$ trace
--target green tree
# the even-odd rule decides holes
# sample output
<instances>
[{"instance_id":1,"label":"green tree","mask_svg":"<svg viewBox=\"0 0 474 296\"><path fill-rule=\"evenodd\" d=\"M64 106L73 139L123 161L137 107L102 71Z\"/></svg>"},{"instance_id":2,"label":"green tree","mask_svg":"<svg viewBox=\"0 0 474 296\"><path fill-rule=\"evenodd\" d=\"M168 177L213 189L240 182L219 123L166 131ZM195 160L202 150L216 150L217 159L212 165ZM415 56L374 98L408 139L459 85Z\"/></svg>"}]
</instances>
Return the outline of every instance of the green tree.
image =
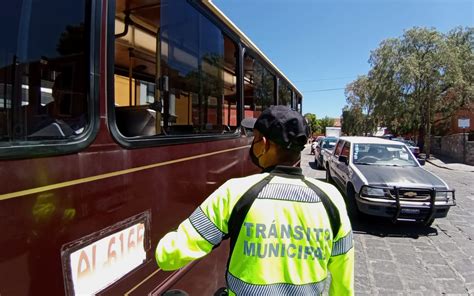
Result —
<instances>
[{"instance_id":1,"label":"green tree","mask_svg":"<svg viewBox=\"0 0 474 296\"><path fill-rule=\"evenodd\" d=\"M306 113L304 116L306 119L311 129L311 133L313 134L317 134L321 133L321 129L319 123L315 114L310 113Z\"/></svg>"},{"instance_id":2,"label":"green tree","mask_svg":"<svg viewBox=\"0 0 474 296\"><path fill-rule=\"evenodd\" d=\"M341 129L344 134L351 136L363 135L364 131L363 127L365 119L361 109L355 105L350 106L350 107L346 105L343 110L342 115L342 124Z\"/></svg>"},{"instance_id":3,"label":"green tree","mask_svg":"<svg viewBox=\"0 0 474 296\"><path fill-rule=\"evenodd\" d=\"M372 134L376 128L377 122L374 113L375 106L374 87L372 82L367 75L357 77L357 79L346 86L345 92L348 105L345 111L350 112L354 114L346 113L346 121L353 121L358 126L346 126L346 129L351 129L358 135L365 135Z\"/></svg>"},{"instance_id":4,"label":"green tree","mask_svg":"<svg viewBox=\"0 0 474 296\"><path fill-rule=\"evenodd\" d=\"M321 133L325 133L326 129L326 127L334 126L335 120L332 118L327 117L329 116L325 116L325 117L319 120L318 119L318 123L320 128Z\"/></svg>"},{"instance_id":5,"label":"green tree","mask_svg":"<svg viewBox=\"0 0 474 296\"><path fill-rule=\"evenodd\" d=\"M435 122L450 117L462 106L468 106L473 97L474 49L474 28L456 28L445 35L433 29L415 28L405 31L402 37L384 40L371 54L369 61L371 68L367 76L361 76L345 88L350 111L359 110L365 115L364 124L365 132L379 124L387 127L392 131L399 134L418 131L419 141L429 157L430 150L430 137L432 133L432 127Z\"/></svg>"}]
</instances>

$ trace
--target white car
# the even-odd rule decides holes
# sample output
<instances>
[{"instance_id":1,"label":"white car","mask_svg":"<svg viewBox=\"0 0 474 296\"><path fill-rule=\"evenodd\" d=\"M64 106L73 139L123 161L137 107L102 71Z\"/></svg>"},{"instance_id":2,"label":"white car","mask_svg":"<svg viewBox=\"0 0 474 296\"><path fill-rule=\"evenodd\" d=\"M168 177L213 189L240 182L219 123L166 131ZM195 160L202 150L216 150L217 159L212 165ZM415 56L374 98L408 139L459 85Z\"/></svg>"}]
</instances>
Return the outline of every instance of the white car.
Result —
<instances>
[{"instance_id":1,"label":"white car","mask_svg":"<svg viewBox=\"0 0 474 296\"><path fill-rule=\"evenodd\" d=\"M337 138L333 137L327 137L323 139L322 139L317 147L316 146L315 153L315 159L316 167L319 169L326 169L326 164L329 158L332 153L334 148L337 141Z\"/></svg>"},{"instance_id":2,"label":"white car","mask_svg":"<svg viewBox=\"0 0 474 296\"><path fill-rule=\"evenodd\" d=\"M450 207L455 205L455 194L442 179L421 167L420 163L424 164L424 160L417 160L405 144L398 142L377 138L367 137L341 137L338 141L334 150L329 160L326 172L326 178L328 182L334 182L345 194L348 207L352 213L360 212L371 215L392 218L393 221L418 221L430 225L437 218L446 217Z\"/></svg>"}]
</instances>

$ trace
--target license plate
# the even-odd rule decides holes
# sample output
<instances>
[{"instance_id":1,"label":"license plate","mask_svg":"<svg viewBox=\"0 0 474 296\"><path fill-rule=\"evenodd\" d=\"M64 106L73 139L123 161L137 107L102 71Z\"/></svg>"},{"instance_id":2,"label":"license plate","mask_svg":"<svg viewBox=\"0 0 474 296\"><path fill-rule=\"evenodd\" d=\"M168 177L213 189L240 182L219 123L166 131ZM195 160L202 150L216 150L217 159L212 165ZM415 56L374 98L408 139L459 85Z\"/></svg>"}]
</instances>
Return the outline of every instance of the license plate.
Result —
<instances>
[{"instance_id":1,"label":"license plate","mask_svg":"<svg viewBox=\"0 0 474 296\"><path fill-rule=\"evenodd\" d=\"M92 295L103 289L143 263L146 259L145 243L145 223L139 222L119 231L114 232L99 240L82 246L77 250L69 254L70 269L73 287L72 290L74 295Z\"/></svg>"},{"instance_id":2,"label":"license plate","mask_svg":"<svg viewBox=\"0 0 474 296\"><path fill-rule=\"evenodd\" d=\"M415 209L407 208L403 208L405 209L401 209L401 213L406 214L418 214L420 213L420 209Z\"/></svg>"}]
</instances>

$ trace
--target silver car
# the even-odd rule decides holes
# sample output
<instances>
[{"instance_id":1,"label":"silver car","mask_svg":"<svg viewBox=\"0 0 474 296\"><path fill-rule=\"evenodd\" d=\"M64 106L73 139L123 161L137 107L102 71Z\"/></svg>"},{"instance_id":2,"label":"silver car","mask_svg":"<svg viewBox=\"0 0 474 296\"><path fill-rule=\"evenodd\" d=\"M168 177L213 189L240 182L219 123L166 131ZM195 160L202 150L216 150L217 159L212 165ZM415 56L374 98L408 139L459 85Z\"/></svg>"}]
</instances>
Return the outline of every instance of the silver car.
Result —
<instances>
[{"instance_id":1,"label":"silver car","mask_svg":"<svg viewBox=\"0 0 474 296\"><path fill-rule=\"evenodd\" d=\"M418 221L429 225L437 218L446 217L450 207L455 205L455 194L442 179L421 167L425 160L417 160L407 146L402 143L378 138L364 137L341 137L338 141L335 149L329 160L326 175L327 181L333 182L346 193L346 201L351 212L392 218L393 221Z\"/></svg>"}]
</instances>

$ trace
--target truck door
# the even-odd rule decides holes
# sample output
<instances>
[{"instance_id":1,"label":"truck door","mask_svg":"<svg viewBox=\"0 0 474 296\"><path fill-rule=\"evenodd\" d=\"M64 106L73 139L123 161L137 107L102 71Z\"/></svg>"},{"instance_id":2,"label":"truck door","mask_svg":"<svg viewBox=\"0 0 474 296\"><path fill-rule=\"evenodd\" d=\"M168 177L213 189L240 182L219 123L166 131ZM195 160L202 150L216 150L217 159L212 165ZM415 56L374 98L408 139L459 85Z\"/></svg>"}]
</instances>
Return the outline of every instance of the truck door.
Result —
<instances>
[{"instance_id":1,"label":"truck door","mask_svg":"<svg viewBox=\"0 0 474 296\"><path fill-rule=\"evenodd\" d=\"M339 167L339 155L341 154L343 146L344 146L344 142L343 140L339 140L329 162L329 169L332 177L335 182L339 185L341 185L339 178L339 171L338 173Z\"/></svg>"},{"instance_id":2,"label":"truck door","mask_svg":"<svg viewBox=\"0 0 474 296\"><path fill-rule=\"evenodd\" d=\"M340 155L346 157L347 161L348 162L340 161L338 158L337 165L337 171L338 177L337 177L340 182L341 187L345 189L346 187L347 182L349 179L349 172L350 148L350 142L345 142L341 152Z\"/></svg>"}]
</instances>

